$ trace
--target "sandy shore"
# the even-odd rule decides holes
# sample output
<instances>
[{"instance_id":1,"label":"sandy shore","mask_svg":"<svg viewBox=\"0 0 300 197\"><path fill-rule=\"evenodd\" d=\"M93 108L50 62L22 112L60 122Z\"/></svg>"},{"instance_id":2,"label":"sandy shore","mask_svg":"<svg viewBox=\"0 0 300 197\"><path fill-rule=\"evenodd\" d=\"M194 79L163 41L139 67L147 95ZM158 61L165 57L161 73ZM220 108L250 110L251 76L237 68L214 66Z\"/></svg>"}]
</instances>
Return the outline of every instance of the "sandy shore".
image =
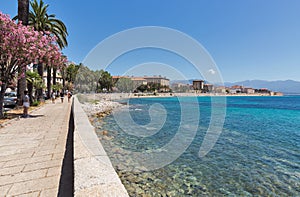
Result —
<instances>
[{"instance_id":1,"label":"sandy shore","mask_svg":"<svg viewBox=\"0 0 300 197\"><path fill-rule=\"evenodd\" d=\"M228 97L235 96L271 96L268 94L222 94L192 93L160 93L155 95L151 94L131 93L101 93L97 94L79 94L78 96L79 100L81 103L84 110L88 115L88 116L100 114L110 113L113 109L122 107L123 105L118 102L115 100L119 100L131 98L151 98L174 97L182 97L205 96L224 96Z\"/></svg>"},{"instance_id":2,"label":"sandy shore","mask_svg":"<svg viewBox=\"0 0 300 197\"><path fill-rule=\"evenodd\" d=\"M150 98L171 97L184 97L205 96L255 96L271 96L268 94L243 94L245 93L237 94L229 94L209 93L159 93L155 95L151 94L143 93L100 93L96 94L85 94L78 97L84 97L84 99L80 99L80 103L85 103L81 100L85 101L89 103L99 101L99 104L95 104L100 106L99 107L108 108L112 107L116 104L115 100L119 100L131 98ZM102 104L105 103L107 104Z\"/></svg>"}]
</instances>

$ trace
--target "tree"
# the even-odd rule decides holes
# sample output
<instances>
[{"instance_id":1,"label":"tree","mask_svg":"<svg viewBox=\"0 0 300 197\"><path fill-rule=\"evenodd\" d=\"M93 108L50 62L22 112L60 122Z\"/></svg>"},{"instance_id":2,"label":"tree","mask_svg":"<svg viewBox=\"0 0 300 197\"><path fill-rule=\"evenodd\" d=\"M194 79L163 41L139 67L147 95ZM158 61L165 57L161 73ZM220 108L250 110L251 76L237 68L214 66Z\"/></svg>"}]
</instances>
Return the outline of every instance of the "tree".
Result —
<instances>
[{"instance_id":1,"label":"tree","mask_svg":"<svg viewBox=\"0 0 300 197\"><path fill-rule=\"evenodd\" d=\"M79 65L71 64L68 67L67 65L66 72L66 81L71 82L69 83L74 83L76 78L76 76L78 72L80 66Z\"/></svg>"},{"instance_id":2,"label":"tree","mask_svg":"<svg viewBox=\"0 0 300 197\"><path fill-rule=\"evenodd\" d=\"M120 78L115 85L115 86L118 90L120 92L132 92L134 89L134 84L132 80L128 78Z\"/></svg>"},{"instance_id":3,"label":"tree","mask_svg":"<svg viewBox=\"0 0 300 197\"><path fill-rule=\"evenodd\" d=\"M112 81L112 77L108 71L100 70L100 78L98 80L98 84L99 82L100 86L98 90L99 91L101 92L106 91L110 92L112 89L113 82Z\"/></svg>"},{"instance_id":4,"label":"tree","mask_svg":"<svg viewBox=\"0 0 300 197\"><path fill-rule=\"evenodd\" d=\"M3 116L3 103L4 95L8 82L12 80L17 74L18 70L23 71L21 76L17 77L24 77L26 65L31 63L40 62L55 66L59 66L65 63L66 59L62 57L62 55L56 43L56 38L49 35L44 35L43 33L35 31L31 27L22 25L21 23L16 24L10 19L8 15L5 15L0 12L0 52L1 50L0 59L0 81L2 82L1 86L0 97L0 118L4 117Z\"/></svg>"},{"instance_id":5,"label":"tree","mask_svg":"<svg viewBox=\"0 0 300 197\"><path fill-rule=\"evenodd\" d=\"M55 36L56 36L58 45L62 49L68 46L67 38L68 34L67 29L64 23L60 20L55 18L57 16L53 14L48 15L47 10L49 6L48 4L43 4L45 3L41 0L38 4L37 0L33 0L30 4L32 8L32 11L30 11L28 25L33 26L36 31L41 31L45 33L49 32Z\"/></svg>"},{"instance_id":6,"label":"tree","mask_svg":"<svg viewBox=\"0 0 300 197\"><path fill-rule=\"evenodd\" d=\"M29 11L29 0L18 0L18 14L19 22L20 22L24 25L28 25ZM20 75L25 77L21 77L18 79L17 90L18 104L21 105L21 102L24 95L24 92L26 88L26 82L25 71L22 71L20 68L19 73Z\"/></svg>"},{"instance_id":7,"label":"tree","mask_svg":"<svg viewBox=\"0 0 300 197\"><path fill-rule=\"evenodd\" d=\"M137 91L143 92L147 91L148 87L147 85L143 84L137 87Z\"/></svg>"},{"instance_id":8,"label":"tree","mask_svg":"<svg viewBox=\"0 0 300 197\"><path fill-rule=\"evenodd\" d=\"M68 45L67 40L68 33L65 25L61 20L54 18L57 17L53 14L48 15L47 10L49 6L49 5L44 3L42 0L38 3L38 2L39 1L35 0L31 2L30 3L32 10L29 12L28 23L31 26L37 31L41 31L45 34L51 34L57 38L56 42L60 48L61 49L65 48ZM38 65L38 73L39 73L41 77L43 77L44 65L39 62ZM53 65L45 65L48 67L50 66L51 68L47 68L48 74L50 73L49 70L54 69L53 74L54 74L53 79L54 82L56 79L56 69L55 67L51 67ZM51 83L47 83L47 84L48 93L50 89L51 91ZM41 97L42 95L42 91L40 88L39 93ZM19 14L14 18L19 18ZM51 76L46 78L51 80Z\"/></svg>"},{"instance_id":9,"label":"tree","mask_svg":"<svg viewBox=\"0 0 300 197\"><path fill-rule=\"evenodd\" d=\"M68 90L73 90L73 87L76 77L79 67L79 65L73 64L74 63L70 64L62 69L61 70L62 75L63 79L63 87Z\"/></svg>"},{"instance_id":10,"label":"tree","mask_svg":"<svg viewBox=\"0 0 300 197\"><path fill-rule=\"evenodd\" d=\"M20 22L21 20L23 25L28 25L29 7L29 0L18 0L18 17Z\"/></svg>"},{"instance_id":11,"label":"tree","mask_svg":"<svg viewBox=\"0 0 300 197\"><path fill-rule=\"evenodd\" d=\"M95 91L94 84L96 82L94 78L94 73L87 67L82 64L80 64L79 67L78 72L77 70L76 78L74 82L76 91L83 93L87 93Z\"/></svg>"},{"instance_id":12,"label":"tree","mask_svg":"<svg viewBox=\"0 0 300 197\"><path fill-rule=\"evenodd\" d=\"M32 104L35 99L36 101L37 97L37 90L44 87L44 84L42 79L38 73L33 71L26 71L26 78L28 90L28 92L30 100L30 104ZM32 96L33 94L33 90L35 90L35 98L34 100Z\"/></svg>"}]
</instances>

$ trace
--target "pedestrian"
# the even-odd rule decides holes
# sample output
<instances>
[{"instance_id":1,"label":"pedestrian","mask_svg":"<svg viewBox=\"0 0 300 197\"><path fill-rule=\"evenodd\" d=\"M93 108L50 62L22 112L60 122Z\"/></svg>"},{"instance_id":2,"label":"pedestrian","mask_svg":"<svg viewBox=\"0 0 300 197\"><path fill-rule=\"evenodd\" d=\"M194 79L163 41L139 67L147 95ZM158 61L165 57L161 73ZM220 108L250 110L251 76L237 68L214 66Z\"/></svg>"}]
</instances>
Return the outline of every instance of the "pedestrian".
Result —
<instances>
[{"instance_id":1,"label":"pedestrian","mask_svg":"<svg viewBox=\"0 0 300 197\"><path fill-rule=\"evenodd\" d=\"M56 96L54 91L53 93L52 91L51 96L52 103L55 103L55 96Z\"/></svg>"},{"instance_id":2,"label":"pedestrian","mask_svg":"<svg viewBox=\"0 0 300 197\"><path fill-rule=\"evenodd\" d=\"M67 94L68 100L69 103L72 96L72 94L69 90Z\"/></svg>"},{"instance_id":3,"label":"pedestrian","mask_svg":"<svg viewBox=\"0 0 300 197\"><path fill-rule=\"evenodd\" d=\"M28 91L26 90L24 91L23 104L23 117L26 118L30 115L28 115L29 104L29 100Z\"/></svg>"},{"instance_id":4,"label":"pedestrian","mask_svg":"<svg viewBox=\"0 0 300 197\"><path fill-rule=\"evenodd\" d=\"M62 91L60 93L61 101L63 104L64 98L64 92Z\"/></svg>"}]
</instances>

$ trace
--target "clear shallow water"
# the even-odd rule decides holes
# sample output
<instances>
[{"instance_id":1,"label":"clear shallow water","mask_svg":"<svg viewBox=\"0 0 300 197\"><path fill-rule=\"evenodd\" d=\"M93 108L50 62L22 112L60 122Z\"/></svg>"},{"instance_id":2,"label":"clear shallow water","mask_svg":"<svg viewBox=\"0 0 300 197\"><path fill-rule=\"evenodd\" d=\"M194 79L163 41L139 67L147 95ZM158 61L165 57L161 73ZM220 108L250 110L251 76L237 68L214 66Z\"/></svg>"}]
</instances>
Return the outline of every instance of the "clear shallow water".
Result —
<instances>
[{"instance_id":1,"label":"clear shallow water","mask_svg":"<svg viewBox=\"0 0 300 197\"><path fill-rule=\"evenodd\" d=\"M94 124L97 128L99 137L122 181L131 196L266 196L300 196L300 97L294 96L287 96L283 97L227 97L226 116L223 130L216 144L210 152L203 158L198 158L198 152L210 122L211 110L211 97L198 97L198 102L193 98L186 97L179 100L192 109L200 107L200 120L189 124L199 125L196 135L187 150L173 162L160 169L143 172L135 172L127 169L131 167L133 158L125 157L123 150L132 151L150 151L162 147L174 137L180 124L180 104L177 98L147 98L130 100L130 114L135 123L145 125L151 122L149 111L151 105L159 103L166 109L166 122L158 132L148 137L140 137L129 135L120 128L114 119L113 115L105 117L102 121L95 119ZM101 131L108 130L108 136L102 136ZM132 128L129 124L124 127ZM121 109L118 113L125 113ZM219 107L225 106L219 103Z\"/></svg>"}]
</instances>

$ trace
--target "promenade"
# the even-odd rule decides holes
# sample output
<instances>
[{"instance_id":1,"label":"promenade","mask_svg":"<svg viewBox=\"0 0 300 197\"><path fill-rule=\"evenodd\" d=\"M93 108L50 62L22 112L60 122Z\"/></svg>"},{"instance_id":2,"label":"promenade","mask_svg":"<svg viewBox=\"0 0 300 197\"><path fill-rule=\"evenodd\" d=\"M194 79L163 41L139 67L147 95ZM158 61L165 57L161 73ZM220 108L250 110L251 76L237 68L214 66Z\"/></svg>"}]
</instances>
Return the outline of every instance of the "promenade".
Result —
<instances>
[{"instance_id":1,"label":"promenade","mask_svg":"<svg viewBox=\"0 0 300 197\"><path fill-rule=\"evenodd\" d=\"M68 133L71 105L65 96L64 103L57 99L55 104L49 103L31 113L29 118L21 118L12 120L4 127L0 129L0 196L57 196L59 192L61 197L63 194L61 193L68 185L72 185L72 177L69 179L61 179L62 169L64 158ZM61 184L66 186L62 190Z\"/></svg>"}]
</instances>

